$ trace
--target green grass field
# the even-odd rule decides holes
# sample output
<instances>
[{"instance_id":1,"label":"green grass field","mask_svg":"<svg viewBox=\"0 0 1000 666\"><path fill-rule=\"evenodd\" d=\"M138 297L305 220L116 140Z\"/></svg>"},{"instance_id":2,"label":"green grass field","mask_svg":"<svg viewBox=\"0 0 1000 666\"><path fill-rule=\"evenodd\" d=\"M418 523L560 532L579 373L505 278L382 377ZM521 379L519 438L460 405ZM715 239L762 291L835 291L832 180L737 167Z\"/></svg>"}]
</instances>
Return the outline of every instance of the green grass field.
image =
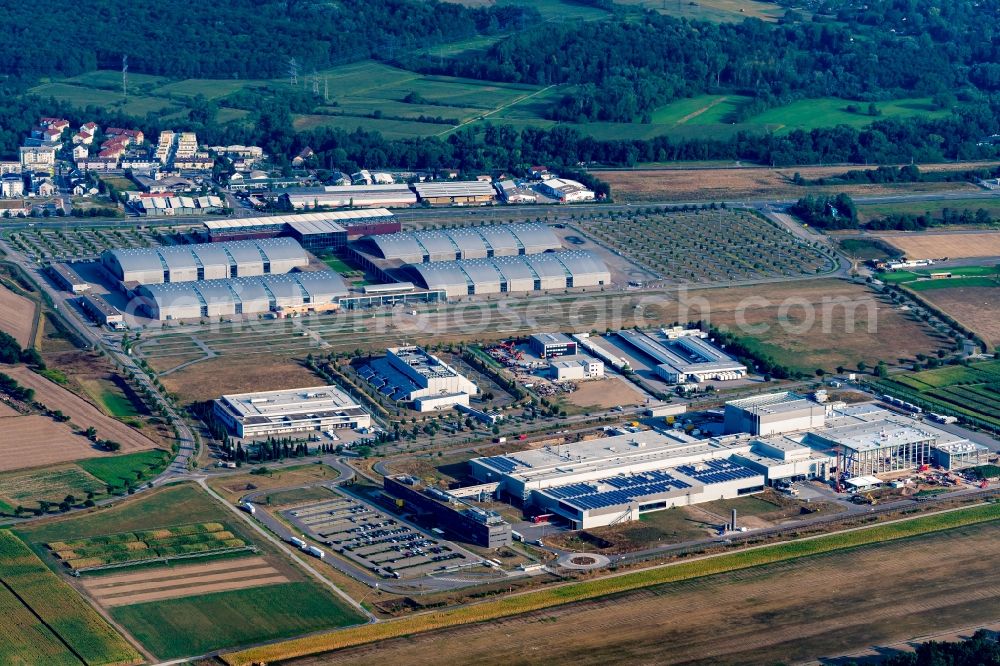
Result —
<instances>
[{"instance_id":1,"label":"green grass field","mask_svg":"<svg viewBox=\"0 0 1000 666\"><path fill-rule=\"evenodd\" d=\"M864 127L879 119L917 116L932 117L944 117L950 112L946 109L935 109L927 98L900 99L876 104L881 113L878 117L866 115L867 104L850 102L842 99L830 97L826 98L802 100L780 107L768 110L752 118L750 122L760 125L776 125L780 133L786 133L798 129L809 130L822 127L829 127L842 124L854 127ZM850 104L854 104L861 109L861 113L850 113L845 108Z\"/></svg>"},{"instance_id":2,"label":"green grass field","mask_svg":"<svg viewBox=\"0 0 1000 666\"><path fill-rule=\"evenodd\" d=\"M325 629L331 629L359 623L364 619L328 592L311 584L299 582L275 585L125 606L112 609L112 616L148 649L161 659L174 658L252 643L290 637Z\"/></svg>"},{"instance_id":3,"label":"green grass field","mask_svg":"<svg viewBox=\"0 0 1000 666\"><path fill-rule=\"evenodd\" d=\"M923 291L947 288L970 287L982 287L987 288L1000 286L1000 269L994 266L966 266L962 267L909 271L903 270L884 273L880 275L879 279L888 284L903 285L915 291ZM947 278L929 279L932 273L950 273L953 277Z\"/></svg>"},{"instance_id":4,"label":"green grass field","mask_svg":"<svg viewBox=\"0 0 1000 666\"><path fill-rule=\"evenodd\" d=\"M878 387L887 393L931 410L971 418L993 426L1000 426L1000 361L985 361L963 366L949 366L913 373L894 375L889 379L876 381Z\"/></svg>"},{"instance_id":5,"label":"green grass field","mask_svg":"<svg viewBox=\"0 0 1000 666\"><path fill-rule=\"evenodd\" d=\"M679 100L656 110L652 116L652 123L657 124L680 124L703 125L726 122L730 114L746 102L748 98L738 95L701 95L695 97Z\"/></svg>"},{"instance_id":6,"label":"green grass field","mask_svg":"<svg viewBox=\"0 0 1000 666\"><path fill-rule=\"evenodd\" d=\"M94 458L78 462L78 466L91 475L110 485L119 486L123 484L126 479L136 483L154 476L164 469L170 460L170 454L161 450L153 450L134 453L105 458Z\"/></svg>"},{"instance_id":7,"label":"green grass field","mask_svg":"<svg viewBox=\"0 0 1000 666\"><path fill-rule=\"evenodd\" d=\"M943 205L925 201L870 204L860 204L856 207L862 220L869 220L873 218L883 217L892 213L917 215L928 213L935 217L940 217L943 209L976 211L983 208L994 217L1000 217L1000 201L995 197L984 198L971 197L967 198L950 199Z\"/></svg>"},{"instance_id":8,"label":"green grass field","mask_svg":"<svg viewBox=\"0 0 1000 666\"><path fill-rule=\"evenodd\" d=\"M140 659L138 652L80 597L77 592L59 578L21 541L11 532L5 530L0 532L0 610L3 614L3 628L0 632L0 664L82 664L92 665L137 663Z\"/></svg>"},{"instance_id":9,"label":"green grass field","mask_svg":"<svg viewBox=\"0 0 1000 666\"><path fill-rule=\"evenodd\" d=\"M171 526L195 522L219 522L232 519L230 513L193 484L184 484L166 488L101 511L43 524L32 524L19 529L18 533L33 543L42 543L80 539L119 532Z\"/></svg>"}]
</instances>

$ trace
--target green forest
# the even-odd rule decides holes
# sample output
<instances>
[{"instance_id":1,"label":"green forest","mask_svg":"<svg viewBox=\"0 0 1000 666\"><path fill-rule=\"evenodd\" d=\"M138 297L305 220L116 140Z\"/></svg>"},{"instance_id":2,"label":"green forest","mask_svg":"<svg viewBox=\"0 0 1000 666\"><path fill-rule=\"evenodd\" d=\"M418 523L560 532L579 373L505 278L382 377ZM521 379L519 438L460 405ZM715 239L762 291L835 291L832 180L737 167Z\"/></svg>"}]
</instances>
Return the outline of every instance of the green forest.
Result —
<instances>
[{"instance_id":1,"label":"green forest","mask_svg":"<svg viewBox=\"0 0 1000 666\"><path fill-rule=\"evenodd\" d=\"M411 0L315 2L230 0L194 6L169 0L152 5L114 0L54 1L45 13L15 2L0 5L0 74L0 156L10 156L39 114L117 125L139 125L151 136L162 127L193 129L208 143L257 143L281 161L310 145L319 168L349 170L368 163L412 168L515 169L533 163L631 165L644 162L735 159L779 166L837 162L868 164L990 158L1000 153L1000 40L995 39L1000 0L873 0L862 5L844 0L783 0L784 17L773 23L751 18L729 24L678 18L638 7L601 2L584 4L602 19L543 21L534 5L515 1L483 7ZM423 136L389 138L370 128L349 130L350 123L298 125L299 114L351 115L307 89L278 90L266 81L288 76L291 58L303 74L360 61L383 61L419 76L459 76L461 81L559 87L559 94L538 97L539 117L549 118L549 126L511 123L497 116L456 127L452 108L415 92L401 93L399 102L429 110L416 119L434 130ZM866 124L773 131L662 135L639 139L596 138L567 123L586 121L644 123L665 103L709 93L732 94L742 100L724 120L730 122L799 100L838 98ZM108 104L69 104L25 92L37 83L103 68L117 69L126 54L131 74L238 81L252 76L262 82L218 97L188 96L180 116L151 110L143 116ZM899 98L926 99L938 113L880 117L880 104ZM462 43L483 39L482 47L426 57L436 46ZM88 30L72 30L65 16L88 16ZM380 123L383 115L377 112L364 116Z\"/></svg>"}]
</instances>

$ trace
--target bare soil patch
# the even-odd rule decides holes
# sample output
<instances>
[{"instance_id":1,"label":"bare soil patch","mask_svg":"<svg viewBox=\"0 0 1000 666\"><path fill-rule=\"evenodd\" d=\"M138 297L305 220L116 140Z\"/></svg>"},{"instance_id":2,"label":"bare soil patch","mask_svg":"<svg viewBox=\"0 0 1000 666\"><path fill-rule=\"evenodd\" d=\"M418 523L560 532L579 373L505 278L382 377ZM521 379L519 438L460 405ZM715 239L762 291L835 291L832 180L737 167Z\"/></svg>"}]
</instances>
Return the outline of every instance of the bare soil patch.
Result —
<instances>
[{"instance_id":1,"label":"bare soil patch","mask_svg":"<svg viewBox=\"0 0 1000 666\"><path fill-rule=\"evenodd\" d=\"M920 297L940 309L977 334L992 347L1000 344L1000 288L980 287L967 287L965 288L949 288L928 290L920 292Z\"/></svg>"},{"instance_id":2,"label":"bare soil patch","mask_svg":"<svg viewBox=\"0 0 1000 666\"><path fill-rule=\"evenodd\" d=\"M20 415L17 411L3 401L0 401L0 418L14 416Z\"/></svg>"},{"instance_id":3,"label":"bare soil patch","mask_svg":"<svg viewBox=\"0 0 1000 666\"><path fill-rule=\"evenodd\" d=\"M228 476L210 481L209 485L228 499L234 502L249 491L291 488L307 484L337 479L339 475L338 471L326 465L308 464L282 469L274 469L268 474L243 474Z\"/></svg>"},{"instance_id":4,"label":"bare soil patch","mask_svg":"<svg viewBox=\"0 0 1000 666\"><path fill-rule=\"evenodd\" d=\"M947 232L923 232L904 234L882 234L877 237L902 251L908 259L924 259L990 257L1000 256L1000 232L957 233Z\"/></svg>"},{"instance_id":5,"label":"bare soil patch","mask_svg":"<svg viewBox=\"0 0 1000 666\"><path fill-rule=\"evenodd\" d=\"M644 395L637 389L624 380L617 377L608 377L601 380L582 381L577 383L577 390L566 396L566 401L580 407L589 407L606 409L617 406L625 406L638 405L644 403Z\"/></svg>"},{"instance_id":6,"label":"bare soil patch","mask_svg":"<svg viewBox=\"0 0 1000 666\"><path fill-rule=\"evenodd\" d=\"M283 582L288 582L288 578L274 567L264 557L246 557L202 564L149 568L127 573L106 575L83 579L82 587L102 606L109 607L239 589Z\"/></svg>"},{"instance_id":7,"label":"bare soil patch","mask_svg":"<svg viewBox=\"0 0 1000 666\"><path fill-rule=\"evenodd\" d=\"M832 177L860 167L833 166L829 167L806 167L782 169L747 168L680 169L619 171L592 171L595 176L611 184L616 200L637 202L670 199L681 201L729 201L747 198L797 198L811 194L838 192L869 196L949 190L978 190L969 183L939 182L923 183L808 186L795 185L792 179L797 171L806 181ZM947 164L921 164L920 169L926 172L960 170L967 165Z\"/></svg>"},{"instance_id":8,"label":"bare soil patch","mask_svg":"<svg viewBox=\"0 0 1000 666\"><path fill-rule=\"evenodd\" d=\"M97 430L98 438L119 442L123 452L127 452L155 448L156 443L138 431L106 415L93 405L77 395L22 366L3 366L3 372L11 376L20 384L35 390L35 400L45 405L50 409L62 411L77 428L93 427Z\"/></svg>"},{"instance_id":9,"label":"bare soil patch","mask_svg":"<svg viewBox=\"0 0 1000 666\"><path fill-rule=\"evenodd\" d=\"M28 415L26 416L8 416L0 422L0 472L36 467L100 456L113 455L95 448L92 442L82 436L74 434L69 426L42 415Z\"/></svg>"},{"instance_id":10,"label":"bare soil patch","mask_svg":"<svg viewBox=\"0 0 1000 666\"><path fill-rule=\"evenodd\" d=\"M288 662L300 665L409 663L416 666L437 664L444 653L458 663L587 664L626 663L744 664L793 663L847 652L870 645L891 643L926 633L933 628L968 625L996 619L996 598L1000 588L991 575L1000 554L1000 522L896 542L866 547L656 587L465 627L399 639ZM909 571L921 572L916 584Z\"/></svg>"},{"instance_id":11,"label":"bare soil patch","mask_svg":"<svg viewBox=\"0 0 1000 666\"><path fill-rule=\"evenodd\" d=\"M0 283L0 329L14 337L21 347L27 347L31 345L31 336L35 314L35 303L27 298L15 293Z\"/></svg>"},{"instance_id":12,"label":"bare soil patch","mask_svg":"<svg viewBox=\"0 0 1000 666\"><path fill-rule=\"evenodd\" d=\"M234 355L209 360L195 364L163 377L162 382L169 392L178 394L183 402L190 402L214 399L224 394L297 388L322 384L322 380L295 360L287 357L260 355L245 357Z\"/></svg>"}]
</instances>

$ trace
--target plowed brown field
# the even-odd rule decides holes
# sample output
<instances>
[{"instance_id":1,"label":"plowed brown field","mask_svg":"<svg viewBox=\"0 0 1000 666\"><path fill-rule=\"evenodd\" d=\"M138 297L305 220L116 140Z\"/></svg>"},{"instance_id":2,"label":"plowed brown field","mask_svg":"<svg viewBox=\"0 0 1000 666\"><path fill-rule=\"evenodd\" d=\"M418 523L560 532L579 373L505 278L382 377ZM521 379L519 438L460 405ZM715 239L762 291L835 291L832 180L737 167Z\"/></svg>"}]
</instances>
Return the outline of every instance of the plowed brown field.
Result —
<instances>
[{"instance_id":1,"label":"plowed brown field","mask_svg":"<svg viewBox=\"0 0 1000 666\"><path fill-rule=\"evenodd\" d=\"M97 431L98 438L120 442L123 453L153 448L157 445L147 437L136 430L106 415L90 403L75 394L22 366L0 366L0 371L11 376L21 385L35 390L35 400L45 405L50 409L62 411L74 425L80 428L94 427Z\"/></svg>"}]
</instances>

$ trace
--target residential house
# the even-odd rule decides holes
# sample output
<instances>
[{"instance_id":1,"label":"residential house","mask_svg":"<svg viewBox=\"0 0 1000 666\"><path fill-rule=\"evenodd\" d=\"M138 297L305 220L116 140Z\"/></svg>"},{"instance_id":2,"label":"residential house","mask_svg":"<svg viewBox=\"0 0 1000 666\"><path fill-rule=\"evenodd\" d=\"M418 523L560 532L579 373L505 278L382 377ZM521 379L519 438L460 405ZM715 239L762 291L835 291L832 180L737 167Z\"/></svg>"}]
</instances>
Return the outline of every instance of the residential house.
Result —
<instances>
[{"instance_id":1,"label":"residential house","mask_svg":"<svg viewBox=\"0 0 1000 666\"><path fill-rule=\"evenodd\" d=\"M89 152L88 148L84 145L76 145L73 149L73 155L74 161L87 158L89 156Z\"/></svg>"},{"instance_id":2,"label":"residential house","mask_svg":"<svg viewBox=\"0 0 1000 666\"><path fill-rule=\"evenodd\" d=\"M59 118L41 118L39 124L41 126L48 129L53 129L60 132L70 127L70 124L68 120Z\"/></svg>"},{"instance_id":3,"label":"residential house","mask_svg":"<svg viewBox=\"0 0 1000 666\"><path fill-rule=\"evenodd\" d=\"M93 122L89 122L84 124L80 127L80 131L84 133L90 134L91 136L95 135L98 129L97 123Z\"/></svg>"},{"instance_id":4,"label":"residential house","mask_svg":"<svg viewBox=\"0 0 1000 666\"><path fill-rule=\"evenodd\" d=\"M54 170L57 148L53 146L22 146L19 150L22 171L30 171L43 170L50 173Z\"/></svg>"},{"instance_id":5,"label":"residential house","mask_svg":"<svg viewBox=\"0 0 1000 666\"><path fill-rule=\"evenodd\" d=\"M21 173L22 168L20 161L0 161L0 176L11 173Z\"/></svg>"},{"instance_id":6,"label":"residential house","mask_svg":"<svg viewBox=\"0 0 1000 666\"><path fill-rule=\"evenodd\" d=\"M0 178L0 197L5 198L13 198L23 196L24 190L24 183L21 174L8 174Z\"/></svg>"},{"instance_id":7,"label":"residential house","mask_svg":"<svg viewBox=\"0 0 1000 666\"><path fill-rule=\"evenodd\" d=\"M315 153L312 148L307 146L300 151L292 160L291 165L296 168L302 167L307 161L313 157Z\"/></svg>"},{"instance_id":8,"label":"residential house","mask_svg":"<svg viewBox=\"0 0 1000 666\"><path fill-rule=\"evenodd\" d=\"M73 135L72 140L73 145L89 145L93 143L93 135L84 131L82 131Z\"/></svg>"},{"instance_id":9,"label":"residential house","mask_svg":"<svg viewBox=\"0 0 1000 666\"><path fill-rule=\"evenodd\" d=\"M125 145L141 145L144 141L144 133L140 130L119 128L115 127L110 127L105 130L105 134L109 137L119 137Z\"/></svg>"}]
</instances>

